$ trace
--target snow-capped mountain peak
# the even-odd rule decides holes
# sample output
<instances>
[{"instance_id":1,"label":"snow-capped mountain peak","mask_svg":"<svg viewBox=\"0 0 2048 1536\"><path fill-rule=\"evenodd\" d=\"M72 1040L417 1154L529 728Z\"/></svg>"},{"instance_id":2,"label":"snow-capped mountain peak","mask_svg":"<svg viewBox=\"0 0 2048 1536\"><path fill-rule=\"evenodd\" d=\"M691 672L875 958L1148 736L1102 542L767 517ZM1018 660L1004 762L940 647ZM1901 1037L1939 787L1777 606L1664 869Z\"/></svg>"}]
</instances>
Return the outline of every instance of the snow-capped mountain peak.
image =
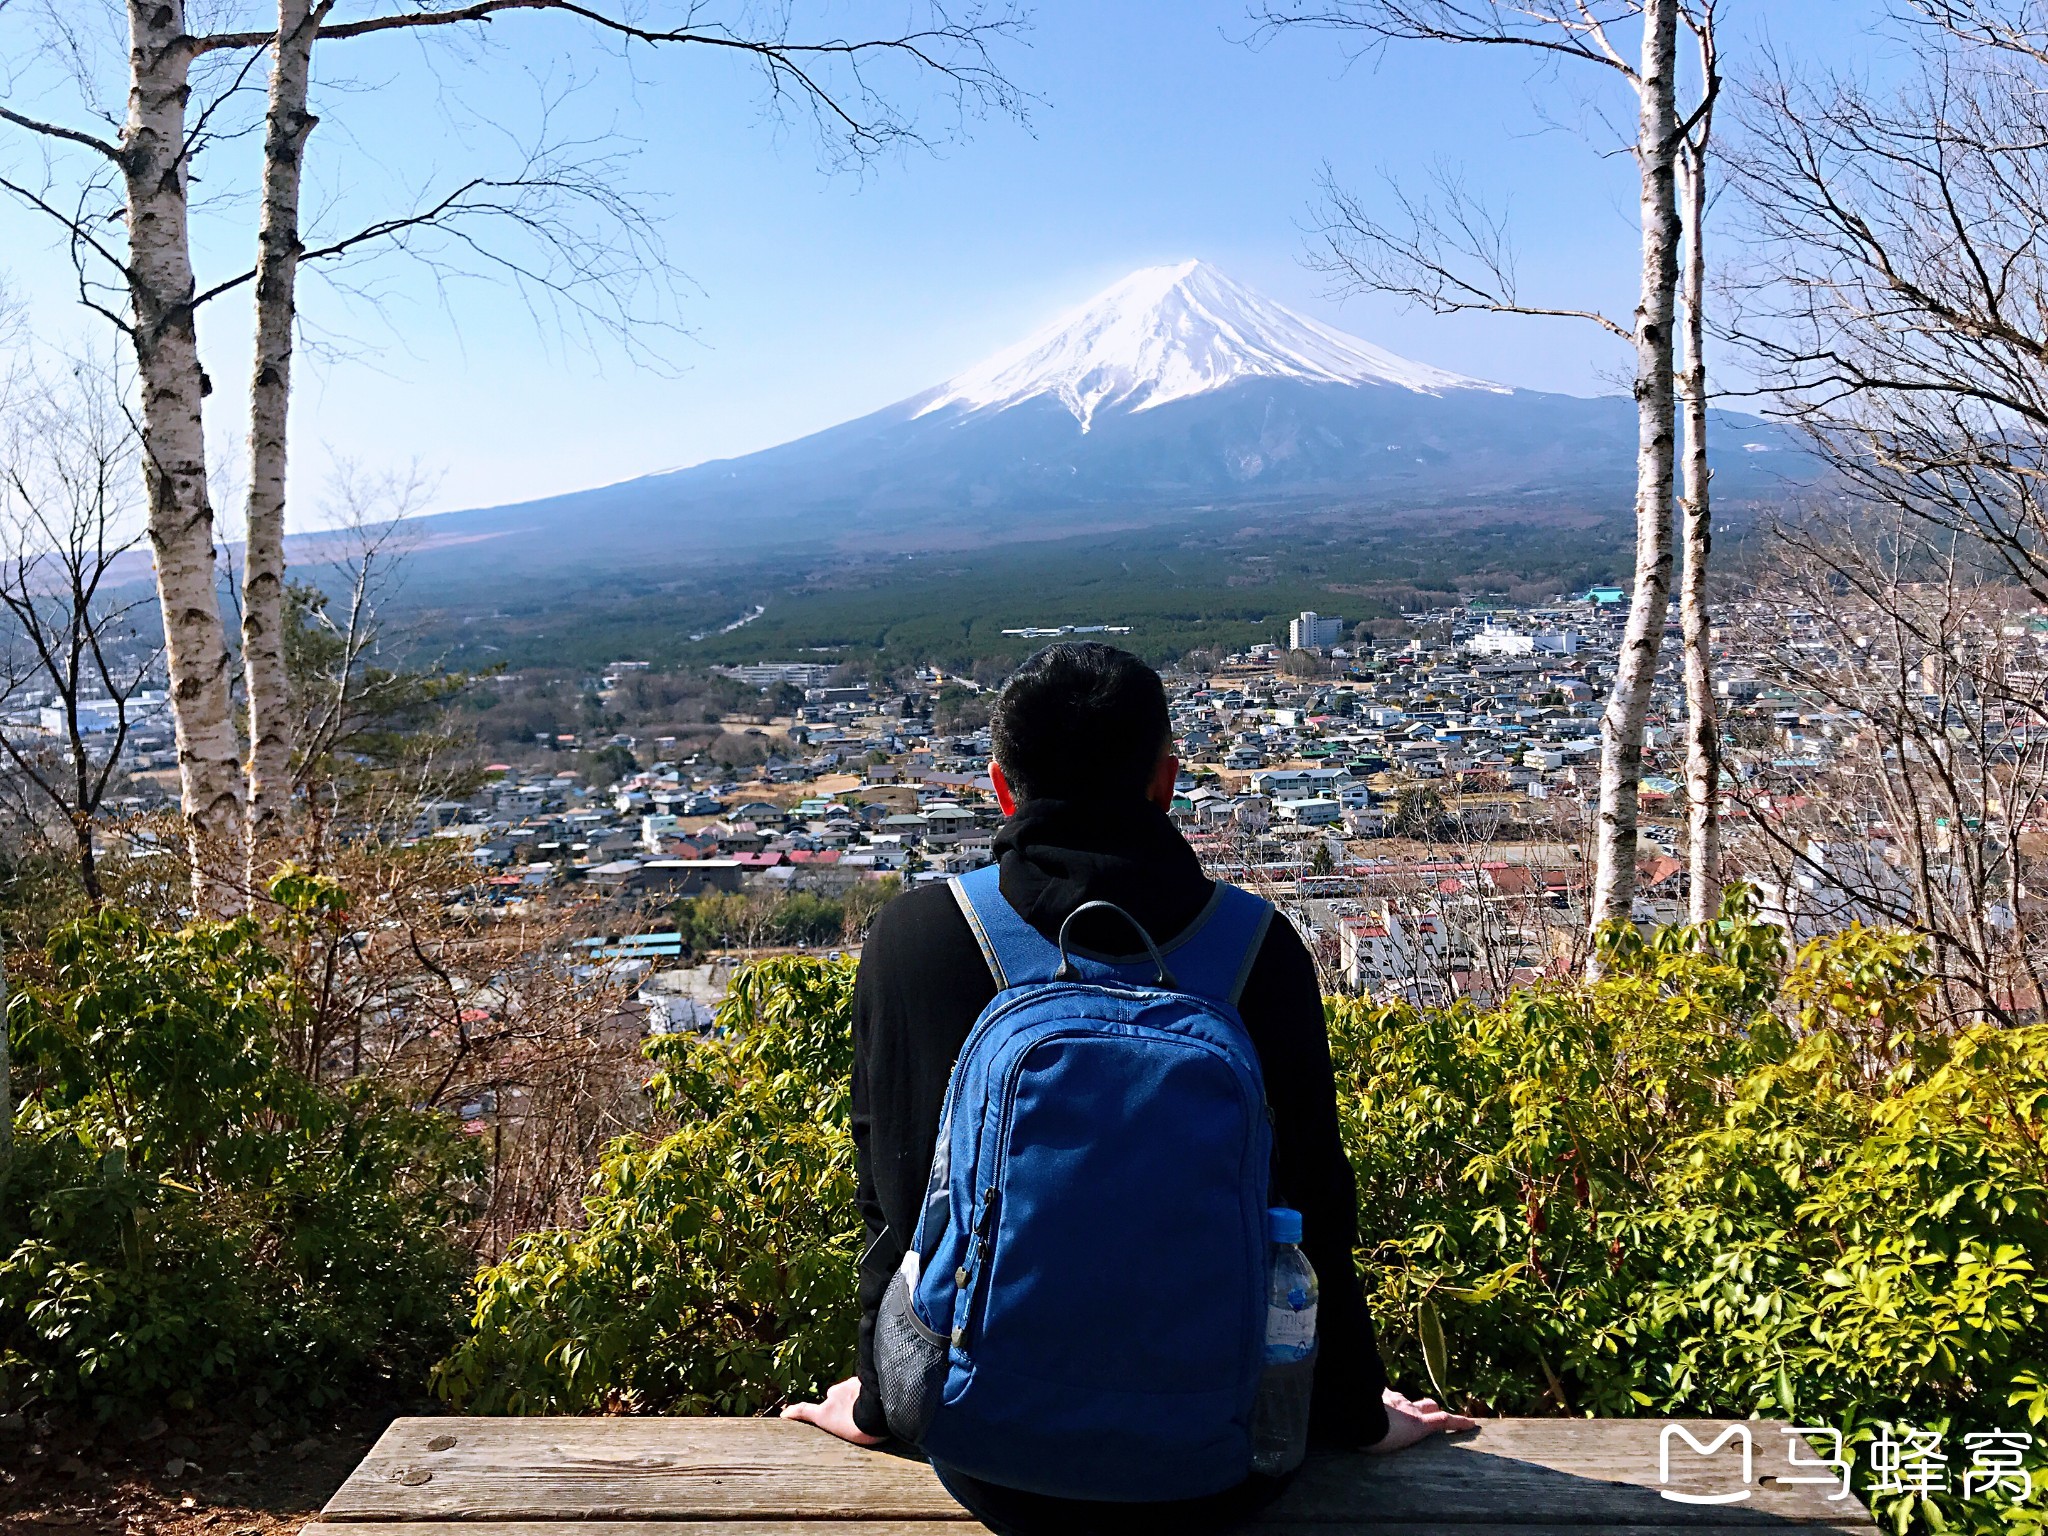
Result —
<instances>
[{"instance_id":1,"label":"snow-capped mountain peak","mask_svg":"<svg viewBox=\"0 0 2048 1536\"><path fill-rule=\"evenodd\" d=\"M1506 388L1405 359L1270 301L1197 259L1175 265L1140 269L1014 346L995 354L938 387L920 406L919 417L951 407L967 413L1002 409L1036 397L1055 396L1086 430L1104 406L1141 411L1208 392L1250 378L1290 379L1321 384L1393 386L1426 395L1468 389L1507 393Z\"/></svg>"}]
</instances>

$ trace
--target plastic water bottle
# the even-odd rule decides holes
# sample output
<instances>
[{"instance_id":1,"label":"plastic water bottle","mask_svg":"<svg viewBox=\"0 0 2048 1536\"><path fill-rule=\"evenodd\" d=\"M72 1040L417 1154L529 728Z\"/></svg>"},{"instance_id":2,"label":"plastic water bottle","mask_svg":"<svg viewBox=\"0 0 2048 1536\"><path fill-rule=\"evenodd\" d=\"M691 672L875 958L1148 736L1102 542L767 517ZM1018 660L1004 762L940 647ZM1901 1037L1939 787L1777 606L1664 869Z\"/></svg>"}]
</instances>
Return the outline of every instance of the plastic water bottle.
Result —
<instances>
[{"instance_id":1,"label":"plastic water bottle","mask_svg":"<svg viewBox=\"0 0 2048 1536\"><path fill-rule=\"evenodd\" d=\"M1253 1470L1273 1477L1293 1471L1305 1457L1317 1337L1318 1284L1314 1271L1298 1246L1302 1233L1302 1216L1295 1210L1276 1206L1267 1212L1270 1256L1263 1369L1252 1420Z\"/></svg>"}]
</instances>

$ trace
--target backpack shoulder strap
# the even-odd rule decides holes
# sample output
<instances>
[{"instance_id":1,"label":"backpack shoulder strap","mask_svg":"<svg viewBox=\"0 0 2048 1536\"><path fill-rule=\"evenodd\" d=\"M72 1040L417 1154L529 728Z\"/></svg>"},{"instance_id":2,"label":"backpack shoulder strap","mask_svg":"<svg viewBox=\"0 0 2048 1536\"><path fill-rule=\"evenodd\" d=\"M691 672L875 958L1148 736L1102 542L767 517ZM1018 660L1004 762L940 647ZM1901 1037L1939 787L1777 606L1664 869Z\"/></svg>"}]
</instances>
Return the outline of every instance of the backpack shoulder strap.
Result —
<instances>
[{"instance_id":1,"label":"backpack shoulder strap","mask_svg":"<svg viewBox=\"0 0 2048 1536\"><path fill-rule=\"evenodd\" d=\"M1168 959L1178 989L1235 1008L1274 915L1269 902L1220 880L1203 916L1162 952ZM949 880L948 885L981 950L999 991L1052 981L1062 962L1058 947L1025 921L1001 894L999 866L990 865ZM1111 967L1089 957L1081 960L1082 971L1114 974ZM1152 966L1148 960L1139 968L1149 974Z\"/></svg>"},{"instance_id":2,"label":"backpack shoulder strap","mask_svg":"<svg viewBox=\"0 0 2048 1536\"><path fill-rule=\"evenodd\" d=\"M992 864L950 879L948 885L982 952L999 992L1026 985L1052 981L1060 963L1059 950L1021 917L1001 894L999 866Z\"/></svg>"},{"instance_id":3,"label":"backpack shoulder strap","mask_svg":"<svg viewBox=\"0 0 2048 1536\"><path fill-rule=\"evenodd\" d=\"M1275 913L1269 902L1226 882L1218 881L1205 918L1171 944L1165 952L1181 989L1236 1008Z\"/></svg>"}]
</instances>

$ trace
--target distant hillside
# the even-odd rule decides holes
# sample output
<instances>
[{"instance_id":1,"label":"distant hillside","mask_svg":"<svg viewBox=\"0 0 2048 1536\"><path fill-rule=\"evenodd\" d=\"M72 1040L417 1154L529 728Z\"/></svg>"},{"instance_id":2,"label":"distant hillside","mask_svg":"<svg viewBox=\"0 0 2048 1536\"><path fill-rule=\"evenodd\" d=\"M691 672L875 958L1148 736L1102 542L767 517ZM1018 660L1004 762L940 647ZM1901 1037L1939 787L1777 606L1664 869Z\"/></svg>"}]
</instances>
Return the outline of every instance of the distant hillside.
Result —
<instances>
[{"instance_id":1,"label":"distant hillside","mask_svg":"<svg viewBox=\"0 0 2048 1536\"><path fill-rule=\"evenodd\" d=\"M1287 620L1306 607L1356 623L1446 601L1459 591L1496 593L1531 602L1625 576L1631 560L1625 522L1582 510L1547 505L1515 520L1480 511L1389 514L1362 530L1341 516L1302 512L1281 526L1218 515L1189 528L1142 528L906 554L772 555L693 568L610 571L465 589L441 579L408 583L407 601L438 609L423 636L425 654L460 664L595 668L623 656L670 666L770 660L843 661L888 667L932 662L962 672L980 661L1015 662L1044 642L1004 630L1073 624L1130 626L1119 642L1156 662L1196 649L1226 650L1285 638ZM1736 558L1739 539L1721 547Z\"/></svg>"}]
</instances>

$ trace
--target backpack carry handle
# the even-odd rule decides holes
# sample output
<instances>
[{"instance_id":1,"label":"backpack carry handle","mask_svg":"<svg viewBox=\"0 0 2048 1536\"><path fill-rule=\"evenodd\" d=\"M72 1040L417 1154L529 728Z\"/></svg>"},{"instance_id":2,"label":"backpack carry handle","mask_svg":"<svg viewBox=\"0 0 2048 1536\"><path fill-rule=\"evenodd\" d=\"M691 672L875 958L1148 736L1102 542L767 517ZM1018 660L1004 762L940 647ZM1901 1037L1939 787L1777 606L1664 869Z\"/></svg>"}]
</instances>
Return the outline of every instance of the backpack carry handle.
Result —
<instances>
[{"instance_id":1,"label":"backpack carry handle","mask_svg":"<svg viewBox=\"0 0 2048 1536\"><path fill-rule=\"evenodd\" d=\"M1156 969L1156 985L1166 989L1177 989L1177 983L1148 931L1120 906L1104 900L1090 900L1073 909L1061 924L1056 941L1060 956L1060 965L1053 975L1056 981L1076 980L1078 974L1067 954L1068 931L1075 919L1084 913L1099 909L1117 914L1138 933Z\"/></svg>"}]
</instances>

